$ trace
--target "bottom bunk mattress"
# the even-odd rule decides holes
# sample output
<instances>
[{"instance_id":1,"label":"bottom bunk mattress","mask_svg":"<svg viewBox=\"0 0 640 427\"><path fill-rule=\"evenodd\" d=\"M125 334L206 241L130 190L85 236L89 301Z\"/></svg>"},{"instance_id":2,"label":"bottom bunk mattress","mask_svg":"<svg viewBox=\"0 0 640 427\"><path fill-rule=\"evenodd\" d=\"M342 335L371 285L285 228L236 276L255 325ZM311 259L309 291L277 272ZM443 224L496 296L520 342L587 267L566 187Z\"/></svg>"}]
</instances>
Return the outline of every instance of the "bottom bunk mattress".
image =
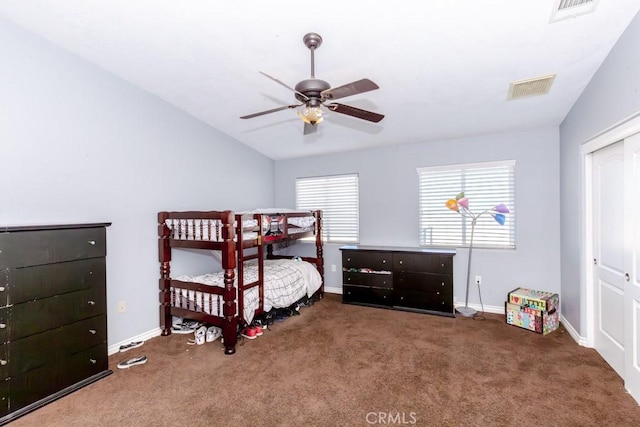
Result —
<instances>
[{"instance_id":1,"label":"bottom bunk mattress","mask_svg":"<svg viewBox=\"0 0 640 427\"><path fill-rule=\"evenodd\" d=\"M268 311L274 308L284 308L289 306L305 296L311 297L322 285L322 278L314 265L299 259L279 259L277 260L264 260L264 310ZM204 292L171 287L171 293L177 298L172 298L174 306L197 312L202 312L221 317L223 300L221 296ZM191 282L224 288L224 271L196 276L179 276L174 279L185 282ZM244 308L243 319L250 324L255 314L255 310L259 307L259 291L257 286L244 291ZM244 265L244 283L251 283L258 280L258 267L257 262L249 262Z\"/></svg>"}]
</instances>

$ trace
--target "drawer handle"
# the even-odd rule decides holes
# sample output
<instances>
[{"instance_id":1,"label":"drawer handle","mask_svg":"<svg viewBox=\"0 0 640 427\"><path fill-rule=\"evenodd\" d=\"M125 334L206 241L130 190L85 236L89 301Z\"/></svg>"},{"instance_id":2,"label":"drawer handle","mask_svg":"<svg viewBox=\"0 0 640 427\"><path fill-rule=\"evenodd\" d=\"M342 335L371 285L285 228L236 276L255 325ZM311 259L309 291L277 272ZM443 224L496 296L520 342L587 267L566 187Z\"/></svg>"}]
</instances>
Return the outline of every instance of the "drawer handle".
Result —
<instances>
[{"instance_id":1,"label":"drawer handle","mask_svg":"<svg viewBox=\"0 0 640 427\"><path fill-rule=\"evenodd\" d=\"M402 296L401 295L400 300L403 300L405 298Z\"/></svg>"},{"instance_id":2,"label":"drawer handle","mask_svg":"<svg viewBox=\"0 0 640 427\"><path fill-rule=\"evenodd\" d=\"M94 329L90 329L89 332L90 334L95 335L97 331Z\"/></svg>"},{"instance_id":3,"label":"drawer handle","mask_svg":"<svg viewBox=\"0 0 640 427\"><path fill-rule=\"evenodd\" d=\"M4 292L6 289L4 286L2 287L0 287L0 292Z\"/></svg>"},{"instance_id":4,"label":"drawer handle","mask_svg":"<svg viewBox=\"0 0 640 427\"><path fill-rule=\"evenodd\" d=\"M385 264L386 262L386 260L383 260L382 263Z\"/></svg>"},{"instance_id":5,"label":"drawer handle","mask_svg":"<svg viewBox=\"0 0 640 427\"><path fill-rule=\"evenodd\" d=\"M96 305L95 301L90 300L89 299L88 304L92 306Z\"/></svg>"},{"instance_id":6,"label":"drawer handle","mask_svg":"<svg viewBox=\"0 0 640 427\"><path fill-rule=\"evenodd\" d=\"M96 241L94 240L90 240L87 242L91 245L95 245L96 243Z\"/></svg>"},{"instance_id":7,"label":"drawer handle","mask_svg":"<svg viewBox=\"0 0 640 427\"><path fill-rule=\"evenodd\" d=\"M347 258L347 261L351 261L351 258Z\"/></svg>"},{"instance_id":8,"label":"drawer handle","mask_svg":"<svg viewBox=\"0 0 640 427\"><path fill-rule=\"evenodd\" d=\"M96 364L97 362L97 360L95 359L91 359L90 357L89 361L93 364Z\"/></svg>"},{"instance_id":9,"label":"drawer handle","mask_svg":"<svg viewBox=\"0 0 640 427\"><path fill-rule=\"evenodd\" d=\"M348 279L347 277L347 281L350 281L351 280L350 276Z\"/></svg>"},{"instance_id":10,"label":"drawer handle","mask_svg":"<svg viewBox=\"0 0 640 427\"><path fill-rule=\"evenodd\" d=\"M399 264L402 265L403 263L402 259L401 261L400 259Z\"/></svg>"},{"instance_id":11,"label":"drawer handle","mask_svg":"<svg viewBox=\"0 0 640 427\"><path fill-rule=\"evenodd\" d=\"M0 329L4 329L6 328L6 324L4 323L0 323Z\"/></svg>"},{"instance_id":12,"label":"drawer handle","mask_svg":"<svg viewBox=\"0 0 640 427\"><path fill-rule=\"evenodd\" d=\"M4 366L5 365L9 362L6 360L0 360L0 365Z\"/></svg>"}]
</instances>

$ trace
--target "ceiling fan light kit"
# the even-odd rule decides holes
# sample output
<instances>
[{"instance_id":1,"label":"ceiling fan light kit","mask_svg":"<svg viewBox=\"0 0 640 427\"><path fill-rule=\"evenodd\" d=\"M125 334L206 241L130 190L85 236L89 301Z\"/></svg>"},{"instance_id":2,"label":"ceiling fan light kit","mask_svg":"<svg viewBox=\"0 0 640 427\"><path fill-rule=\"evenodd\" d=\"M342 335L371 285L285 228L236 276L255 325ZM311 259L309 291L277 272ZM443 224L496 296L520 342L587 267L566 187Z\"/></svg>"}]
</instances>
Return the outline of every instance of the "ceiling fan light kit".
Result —
<instances>
[{"instance_id":1,"label":"ceiling fan light kit","mask_svg":"<svg viewBox=\"0 0 640 427\"><path fill-rule=\"evenodd\" d=\"M334 102L327 103L325 102L378 89L378 85L368 79L362 79L334 88L327 82L315 77L315 63L314 52L322 43L322 37L316 33L307 33L303 38L304 45L311 50L311 73L310 78L299 82L292 88L279 80L261 71L260 73L293 92L295 97L300 103L280 107L239 117L244 120L288 109L297 109L297 114L304 123L304 135L315 132L319 123L323 121L323 115L322 106L327 107L330 111L351 116L360 119L377 123L383 119L384 115Z\"/></svg>"}]
</instances>

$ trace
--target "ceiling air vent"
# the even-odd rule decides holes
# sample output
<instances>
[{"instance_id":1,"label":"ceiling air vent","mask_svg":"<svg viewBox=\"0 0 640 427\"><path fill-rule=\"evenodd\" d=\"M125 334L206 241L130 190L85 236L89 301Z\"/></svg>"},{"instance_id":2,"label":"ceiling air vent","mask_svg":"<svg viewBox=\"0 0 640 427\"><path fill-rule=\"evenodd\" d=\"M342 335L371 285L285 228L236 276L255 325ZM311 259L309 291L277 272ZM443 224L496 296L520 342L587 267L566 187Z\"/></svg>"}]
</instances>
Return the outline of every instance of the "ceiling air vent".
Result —
<instances>
[{"instance_id":1,"label":"ceiling air vent","mask_svg":"<svg viewBox=\"0 0 640 427\"><path fill-rule=\"evenodd\" d=\"M551 23L570 18L574 18L578 16L592 12L596 9L599 0L555 0L551 15L549 22Z\"/></svg>"},{"instance_id":2,"label":"ceiling air vent","mask_svg":"<svg viewBox=\"0 0 640 427\"><path fill-rule=\"evenodd\" d=\"M510 85L507 100L511 100L531 96L547 94L548 93L555 78L556 74L550 74L550 75L524 80L513 82Z\"/></svg>"}]
</instances>

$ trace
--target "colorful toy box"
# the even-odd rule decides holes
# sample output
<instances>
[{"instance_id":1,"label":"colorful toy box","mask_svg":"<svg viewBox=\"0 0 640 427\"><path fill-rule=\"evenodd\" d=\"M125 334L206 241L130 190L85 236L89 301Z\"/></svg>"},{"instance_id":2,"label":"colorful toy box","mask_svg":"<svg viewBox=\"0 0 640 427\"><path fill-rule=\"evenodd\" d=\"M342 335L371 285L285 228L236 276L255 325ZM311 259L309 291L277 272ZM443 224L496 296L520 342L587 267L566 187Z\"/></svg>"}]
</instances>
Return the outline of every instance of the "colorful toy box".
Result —
<instances>
[{"instance_id":1,"label":"colorful toy box","mask_svg":"<svg viewBox=\"0 0 640 427\"><path fill-rule=\"evenodd\" d=\"M553 293L522 288L518 288L508 293L507 301L505 306L506 316L506 323L539 333L545 335L555 330L559 327L559 299L558 294Z\"/></svg>"}]
</instances>

